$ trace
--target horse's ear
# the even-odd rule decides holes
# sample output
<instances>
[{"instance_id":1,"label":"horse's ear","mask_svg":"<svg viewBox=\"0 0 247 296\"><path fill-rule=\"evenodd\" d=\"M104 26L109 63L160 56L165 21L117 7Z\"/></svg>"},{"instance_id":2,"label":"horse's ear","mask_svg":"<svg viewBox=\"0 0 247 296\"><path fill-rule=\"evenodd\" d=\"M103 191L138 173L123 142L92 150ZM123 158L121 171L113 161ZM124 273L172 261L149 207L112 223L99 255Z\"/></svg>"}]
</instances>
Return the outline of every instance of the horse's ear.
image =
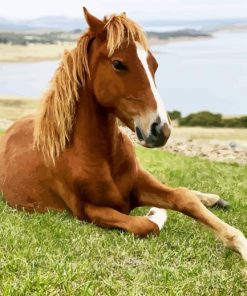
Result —
<instances>
[{"instance_id":1,"label":"horse's ear","mask_svg":"<svg viewBox=\"0 0 247 296\"><path fill-rule=\"evenodd\" d=\"M104 23L100 20L94 16L90 14L86 8L84 7L83 6L84 15L87 23L91 31L96 34L102 31L104 27Z\"/></svg>"}]
</instances>

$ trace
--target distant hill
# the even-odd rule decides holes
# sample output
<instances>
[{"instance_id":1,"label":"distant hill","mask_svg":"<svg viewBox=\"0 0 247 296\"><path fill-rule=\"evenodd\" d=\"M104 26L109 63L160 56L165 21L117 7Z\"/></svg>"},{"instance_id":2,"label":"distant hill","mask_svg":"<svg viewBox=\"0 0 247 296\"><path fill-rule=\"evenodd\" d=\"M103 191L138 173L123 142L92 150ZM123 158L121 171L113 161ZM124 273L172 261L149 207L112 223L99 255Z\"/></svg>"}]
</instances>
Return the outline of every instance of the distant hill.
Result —
<instances>
[{"instance_id":1,"label":"distant hill","mask_svg":"<svg viewBox=\"0 0 247 296\"><path fill-rule=\"evenodd\" d=\"M87 26L82 18L71 18L63 16L47 16L31 20L10 20L0 17L0 30L2 31L6 30L9 31L23 31L44 30L50 30L69 31L77 29L83 29Z\"/></svg>"},{"instance_id":2,"label":"distant hill","mask_svg":"<svg viewBox=\"0 0 247 296\"><path fill-rule=\"evenodd\" d=\"M0 17L0 31L20 31L27 30L25 31L36 30L56 30L69 31L77 29L85 29L86 25L83 18L73 18L62 16L47 16L29 20L12 20ZM179 26L185 28L198 28L204 30L211 30L224 27L233 26L237 24L247 24L247 18L245 19L225 19L203 20L144 20L138 20L144 27L153 27L155 32L155 27L164 27Z\"/></svg>"},{"instance_id":3,"label":"distant hill","mask_svg":"<svg viewBox=\"0 0 247 296\"><path fill-rule=\"evenodd\" d=\"M237 19L220 19L190 20L145 20L141 21L141 24L146 27L150 27L171 26L181 26L187 28L192 28L199 27L206 30L220 27L225 26L232 26L238 24L247 24L247 18L241 18Z\"/></svg>"},{"instance_id":4,"label":"distant hill","mask_svg":"<svg viewBox=\"0 0 247 296\"><path fill-rule=\"evenodd\" d=\"M44 28L48 29L48 28L52 29L56 29L68 31L78 29L84 29L86 26L85 21L81 18L69 18L64 16L52 17L54 16L49 16L47 17L43 17L35 19L29 22L29 25L33 28Z\"/></svg>"},{"instance_id":5,"label":"distant hill","mask_svg":"<svg viewBox=\"0 0 247 296\"><path fill-rule=\"evenodd\" d=\"M5 18L0 17L0 30L25 30L29 28L28 23L29 22L22 22L11 20L9 20Z\"/></svg>"}]
</instances>

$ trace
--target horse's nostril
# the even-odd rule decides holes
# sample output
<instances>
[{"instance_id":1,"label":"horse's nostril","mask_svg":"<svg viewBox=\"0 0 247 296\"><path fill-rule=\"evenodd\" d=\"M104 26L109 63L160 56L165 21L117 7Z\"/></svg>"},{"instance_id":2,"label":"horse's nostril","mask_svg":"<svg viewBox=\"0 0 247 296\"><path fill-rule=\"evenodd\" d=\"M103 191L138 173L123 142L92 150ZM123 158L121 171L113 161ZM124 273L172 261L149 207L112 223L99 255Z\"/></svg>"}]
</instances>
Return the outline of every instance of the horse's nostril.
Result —
<instances>
[{"instance_id":1,"label":"horse's nostril","mask_svg":"<svg viewBox=\"0 0 247 296\"><path fill-rule=\"evenodd\" d=\"M156 123L152 123L151 128L151 133L154 137L158 137L158 130L157 132L158 128L158 123L154 122Z\"/></svg>"},{"instance_id":2,"label":"horse's nostril","mask_svg":"<svg viewBox=\"0 0 247 296\"><path fill-rule=\"evenodd\" d=\"M144 140L144 138L141 131L137 126L136 128L136 133L139 140L142 141Z\"/></svg>"}]
</instances>

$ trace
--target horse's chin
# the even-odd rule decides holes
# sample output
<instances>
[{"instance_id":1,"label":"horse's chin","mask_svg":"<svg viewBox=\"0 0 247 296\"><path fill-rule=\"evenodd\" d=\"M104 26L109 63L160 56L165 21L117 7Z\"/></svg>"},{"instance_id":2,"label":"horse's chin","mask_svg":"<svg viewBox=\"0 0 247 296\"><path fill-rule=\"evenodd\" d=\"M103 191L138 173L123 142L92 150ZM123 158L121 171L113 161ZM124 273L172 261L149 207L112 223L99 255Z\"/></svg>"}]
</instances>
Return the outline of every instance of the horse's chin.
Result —
<instances>
[{"instance_id":1,"label":"horse's chin","mask_svg":"<svg viewBox=\"0 0 247 296\"><path fill-rule=\"evenodd\" d=\"M143 147L146 147L146 145L145 141L142 141L138 140L138 144Z\"/></svg>"},{"instance_id":2,"label":"horse's chin","mask_svg":"<svg viewBox=\"0 0 247 296\"><path fill-rule=\"evenodd\" d=\"M146 141L142 141L138 140L138 144L143 147L148 148L152 148L150 149L155 148L156 148L155 145L149 144L151 143L146 143Z\"/></svg>"}]
</instances>

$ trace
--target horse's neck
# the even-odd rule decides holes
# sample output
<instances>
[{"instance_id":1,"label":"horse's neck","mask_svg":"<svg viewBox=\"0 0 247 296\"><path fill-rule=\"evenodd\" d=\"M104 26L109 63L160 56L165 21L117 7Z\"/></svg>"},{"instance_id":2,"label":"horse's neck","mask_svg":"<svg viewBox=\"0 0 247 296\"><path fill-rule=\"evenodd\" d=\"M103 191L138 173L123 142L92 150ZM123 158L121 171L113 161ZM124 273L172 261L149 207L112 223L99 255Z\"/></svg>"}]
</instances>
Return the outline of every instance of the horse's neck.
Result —
<instances>
[{"instance_id":1,"label":"horse's neck","mask_svg":"<svg viewBox=\"0 0 247 296\"><path fill-rule=\"evenodd\" d=\"M73 140L74 144L79 150L90 149L94 152L97 147L99 153L108 154L114 153L114 151L117 145L118 137L118 130L116 122L116 117L98 104L94 95L92 91L87 89L80 90L80 96L76 118Z\"/></svg>"}]
</instances>

